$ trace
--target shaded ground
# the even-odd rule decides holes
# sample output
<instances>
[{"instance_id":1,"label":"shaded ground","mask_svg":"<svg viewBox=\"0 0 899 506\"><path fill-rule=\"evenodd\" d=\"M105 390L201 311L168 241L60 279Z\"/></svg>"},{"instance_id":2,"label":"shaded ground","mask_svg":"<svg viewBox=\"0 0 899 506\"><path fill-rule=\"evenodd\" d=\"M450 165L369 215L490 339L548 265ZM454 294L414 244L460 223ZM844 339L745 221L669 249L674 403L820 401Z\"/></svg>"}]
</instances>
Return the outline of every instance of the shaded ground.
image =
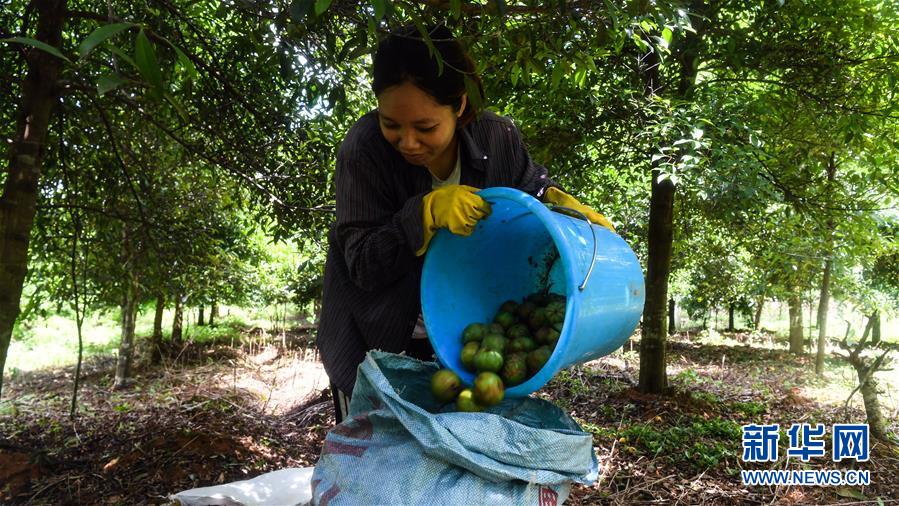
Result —
<instances>
[{"instance_id":1,"label":"shaded ground","mask_svg":"<svg viewBox=\"0 0 899 506\"><path fill-rule=\"evenodd\" d=\"M0 422L0 502L14 504L163 504L168 494L190 488L245 479L277 469L315 465L325 433L333 426L327 380L303 335L291 335L276 347L256 334L238 349L225 344L193 347L172 355L164 368L138 369L133 387L123 392L110 391L112 362L100 359L89 366L79 398L79 414L73 423L69 418L71 371L47 371L19 376L9 386ZM574 486L569 504L757 504L890 502L899 498L899 451L881 443L873 443L871 461L862 464L834 463L824 457L805 464L784 458L787 437L781 437L781 460L766 468L827 469L854 467L872 471L870 487L745 487L740 484L741 424L806 422L827 424L865 421L856 404L843 411L842 403L816 402L808 394L833 387L813 377L810 359L759 347L702 345L680 335L670 346L669 367L672 395L661 397L639 394L634 388L638 369L636 351L621 351L601 360L560 373L540 394L566 408L594 437L594 444L601 466L601 476L594 486ZM895 411L891 413L894 431L899 430Z\"/></svg>"}]
</instances>

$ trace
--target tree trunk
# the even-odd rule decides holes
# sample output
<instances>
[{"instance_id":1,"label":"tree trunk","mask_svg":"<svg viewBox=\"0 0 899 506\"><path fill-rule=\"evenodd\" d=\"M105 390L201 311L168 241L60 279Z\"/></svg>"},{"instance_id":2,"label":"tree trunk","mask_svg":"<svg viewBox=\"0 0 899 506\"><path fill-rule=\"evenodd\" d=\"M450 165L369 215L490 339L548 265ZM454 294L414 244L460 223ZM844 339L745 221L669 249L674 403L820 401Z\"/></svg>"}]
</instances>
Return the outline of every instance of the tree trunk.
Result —
<instances>
[{"instance_id":1,"label":"tree trunk","mask_svg":"<svg viewBox=\"0 0 899 506\"><path fill-rule=\"evenodd\" d=\"M881 318L879 310L875 310L870 317L873 321L872 328L872 338L871 342L872 346L877 346L881 341Z\"/></svg>"},{"instance_id":2,"label":"tree trunk","mask_svg":"<svg viewBox=\"0 0 899 506\"><path fill-rule=\"evenodd\" d=\"M814 300L813 301L811 295L808 304L808 316L809 326L808 337L806 341L809 355L812 351L813 335L813 328L815 327L813 318Z\"/></svg>"},{"instance_id":3,"label":"tree trunk","mask_svg":"<svg viewBox=\"0 0 899 506\"><path fill-rule=\"evenodd\" d=\"M763 295L757 297L756 302L756 308L753 320L753 329L758 330L760 329L760 325L764 304L765 298Z\"/></svg>"},{"instance_id":4,"label":"tree trunk","mask_svg":"<svg viewBox=\"0 0 899 506\"><path fill-rule=\"evenodd\" d=\"M3 373L14 326L20 311L20 299L27 268L28 246L36 210L36 203L45 142L52 109L58 98L57 81L63 65L63 61L39 49L25 48L27 52L27 74L21 86L21 99L17 113L15 136L8 145L8 168L0 203L0 396L2 396ZM67 9L65 0L34 0L31 4L37 18L37 27L34 38L56 48L61 46L63 25Z\"/></svg>"},{"instance_id":5,"label":"tree trunk","mask_svg":"<svg viewBox=\"0 0 899 506\"><path fill-rule=\"evenodd\" d=\"M818 333L817 350L815 366L816 375L822 376L824 371L824 360L827 326L827 321L830 291L829 288L831 273L833 266L833 260L834 248L833 244L834 226L833 218L832 217L827 220L828 235L825 253L826 259L822 279L821 290L818 313ZM836 168L835 159L835 155L832 153L827 166L827 175L828 187L832 186L835 179Z\"/></svg>"},{"instance_id":6,"label":"tree trunk","mask_svg":"<svg viewBox=\"0 0 899 506\"><path fill-rule=\"evenodd\" d=\"M215 325L214 321L218 316L218 306L216 302L212 302L210 308L209 318L208 323L209 326L213 326Z\"/></svg>"},{"instance_id":7,"label":"tree trunk","mask_svg":"<svg viewBox=\"0 0 899 506\"><path fill-rule=\"evenodd\" d=\"M735 332L734 312L735 313L734 305L731 303L728 308L728 332Z\"/></svg>"},{"instance_id":8,"label":"tree trunk","mask_svg":"<svg viewBox=\"0 0 899 506\"><path fill-rule=\"evenodd\" d=\"M669 298L668 307L668 335L672 335L676 333L675 316L675 311L676 307L674 298Z\"/></svg>"},{"instance_id":9,"label":"tree trunk","mask_svg":"<svg viewBox=\"0 0 899 506\"><path fill-rule=\"evenodd\" d=\"M205 307L201 305L198 309L198 314L197 325L200 326L205 326L204 308Z\"/></svg>"},{"instance_id":10,"label":"tree trunk","mask_svg":"<svg viewBox=\"0 0 899 506\"><path fill-rule=\"evenodd\" d=\"M804 340L802 320L802 309L803 311L800 288L795 284L789 295L788 301L789 307L789 352L795 354L802 354L804 349Z\"/></svg>"},{"instance_id":11,"label":"tree trunk","mask_svg":"<svg viewBox=\"0 0 899 506\"><path fill-rule=\"evenodd\" d=\"M171 339L174 347L178 348L182 347L183 310L184 304L183 295L178 292L175 297L175 305Z\"/></svg>"},{"instance_id":12,"label":"tree trunk","mask_svg":"<svg viewBox=\"0 0 899 506\"><path fill-rule=\"evenodd\" d=\"M130 375L130 369L133 358L135 325L140 294L140 287L136 273L131 272L125 290L122 307L122 318L121 337L115 378L114 389L126 388Z\"/></svg>"},{"instance_id":13,"label":"tree trunk","mask_svg":"<svg viewBox=\"0 0 899 506\"><path fill-rule=\"evenodd\" d=\"M862 395L866 414L866 419L873 437L883 440L887 440L887 429L888 425L885 421L880 407L878 395L879 393L879 386L873 374L869 374L867 368L856 368L860 383L860 391Z\"/></svg>"},{"instance_id":14,"label":"tree trunk","mask_svg":"<svg viewBox=\"0 0 899 506\"><path fill-rule=\"evenodd\" d=\"M165 305L165 297L162 293L157 296L154 319L153 333L151 339L151 365L157 365L161 362L162 354L162 323Z\"/></svg>"}]
</instances>

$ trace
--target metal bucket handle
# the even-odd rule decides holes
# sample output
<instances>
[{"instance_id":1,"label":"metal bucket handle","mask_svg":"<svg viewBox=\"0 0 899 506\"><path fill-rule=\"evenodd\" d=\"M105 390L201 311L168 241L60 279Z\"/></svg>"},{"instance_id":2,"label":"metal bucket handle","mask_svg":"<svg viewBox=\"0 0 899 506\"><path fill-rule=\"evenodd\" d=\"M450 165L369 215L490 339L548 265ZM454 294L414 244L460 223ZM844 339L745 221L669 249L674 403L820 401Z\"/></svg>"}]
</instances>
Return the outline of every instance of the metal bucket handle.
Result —
<instances>
[{"instance_id":1,"label":"metal bucket handle","mask_svg":"<svg viewBox=\"0 0 899 506\"><path fill-rule=\"evenodd\" d=\"M598 243L595 230L592 223L586 215L572 208L546 203L547 207L553 211L576 218L580 218L587 222L591 231L593 238L593 253L590 265L588 269L585 278L578 288L582 292L586 287L595 265L597 252L598 252Z\"/></svg>"}]
</instances>

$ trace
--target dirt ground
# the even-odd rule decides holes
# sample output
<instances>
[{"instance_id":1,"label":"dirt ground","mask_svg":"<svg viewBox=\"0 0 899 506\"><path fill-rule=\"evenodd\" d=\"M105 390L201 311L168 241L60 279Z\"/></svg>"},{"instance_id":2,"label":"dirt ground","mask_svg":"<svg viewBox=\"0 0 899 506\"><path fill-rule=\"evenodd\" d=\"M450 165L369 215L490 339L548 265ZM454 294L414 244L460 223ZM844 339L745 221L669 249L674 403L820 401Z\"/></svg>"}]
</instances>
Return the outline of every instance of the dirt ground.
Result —
<instances>
[{"instance_id":1,"label":"dirt ground","mask_svg":"<svg viewBox=\"0 0 899 506\"><path fill-rule=\"evenodd\" d=\"M111 390L113 359L97 359L87 364L79 393L77 417L69 419L73 371L57 370L23 374L6 386L4 410L0 416L0 504L166 504L170 494L192 488L242 480L282 468L314 466L326 434L334 425L326 377L312 347L300 337L286 348L255 339L238 349L226 345L192 346L161 367L138 367L131 388L121 391ZM670 342L668 371L672 390L666 397L641 394L634 388L638 372L637 352L626 350L560 374L537 395L561 405L592 434L601 474L595 485L574 485L567 504L886 504L899 501L899 451L896 446L874 441L869 463L836 464L825 458L808 462L780 459L775 469L827 469L851 467L870 470L872 484L864 487L747 487L740 484L741 423L860 423L865 417L855 404L844 410L841 403L818 403L806 395L820 386L808 358L747 345L707 346L682 335ZM895 411L889 411L893 431L899 431Z\"/></svg>"}]
</instances>

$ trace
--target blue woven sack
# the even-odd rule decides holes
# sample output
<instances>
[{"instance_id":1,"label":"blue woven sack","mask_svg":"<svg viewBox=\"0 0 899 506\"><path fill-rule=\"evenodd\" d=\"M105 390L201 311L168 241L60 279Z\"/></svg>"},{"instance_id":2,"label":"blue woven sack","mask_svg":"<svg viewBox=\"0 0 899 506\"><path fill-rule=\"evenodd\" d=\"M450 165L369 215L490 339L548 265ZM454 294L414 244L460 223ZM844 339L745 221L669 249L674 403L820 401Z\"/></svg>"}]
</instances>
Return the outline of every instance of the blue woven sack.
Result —
<instances>
[{"instance_id":1,"label":"blue woven sack","mask_svg":"<svg viewBox=\"0 0 899 506\"><path fill-rule=\"evenodd\" d=\"M454 406L443 406L431 397L430 377L439 367L436 363L419 361L405 356L372 351L360 366L349 409L349 417L327 435L322 453L312 477L313 503L322 505L413 504L515 504L545 506L561 504L568 496L572 482L589 484L595 481L599 470L590 435L584 432L572 418L550 402L533 398L509 399L481 413L454 412Z\"/></svg>"}]
</instances>

